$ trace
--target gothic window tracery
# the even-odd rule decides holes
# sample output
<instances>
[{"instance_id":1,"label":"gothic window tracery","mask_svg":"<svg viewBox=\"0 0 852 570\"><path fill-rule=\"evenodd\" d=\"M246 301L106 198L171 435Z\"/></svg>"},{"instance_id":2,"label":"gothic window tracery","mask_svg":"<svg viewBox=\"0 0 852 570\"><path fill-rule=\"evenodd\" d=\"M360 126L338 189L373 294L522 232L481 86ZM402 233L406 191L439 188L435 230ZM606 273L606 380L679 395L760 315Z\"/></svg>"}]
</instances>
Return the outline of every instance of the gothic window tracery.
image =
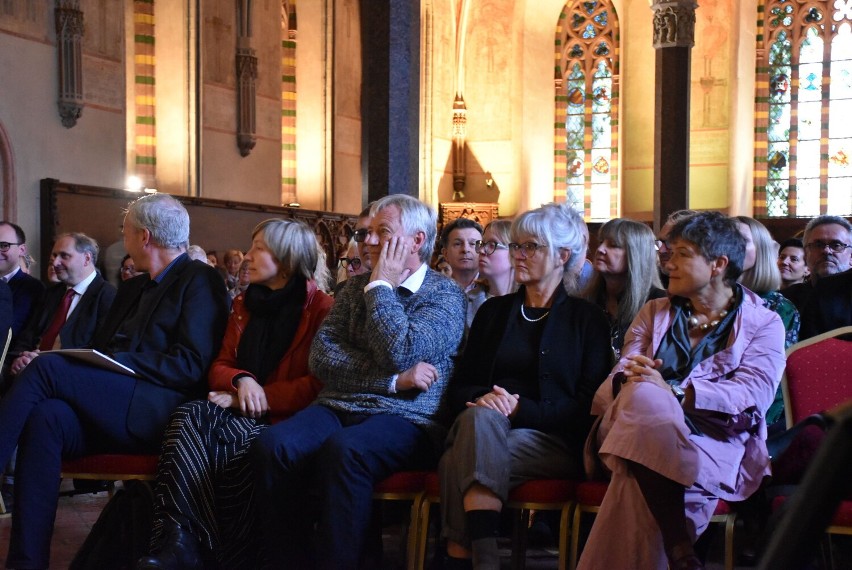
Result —
<instances>
[{"instance_id":1,"label":"gothic window tracery","mask_svg":"<svg viewBox=\"0 0 852 570\"><path fill-rule=\"evenodd\" d=\"M566 3L557 23L555 85L556 96L554 201L570 203L588 219L608 219L618 215L618 123L619 48L618 19L610 0L573 0Z\"/></svg>"},{"instance_id":2,"label":"gothic window tracery","mask_svg":"<svg viewBox=\"0 0 852 570\"><path fill-rule=\"evenodd\" d=\"M852 124L847 120L852 112L852 0L761 0L758 22L756 126L755 147L755 214L769 217L809 217L823 214L852 215L852 165Z\"/></svg>"}]
</instances>

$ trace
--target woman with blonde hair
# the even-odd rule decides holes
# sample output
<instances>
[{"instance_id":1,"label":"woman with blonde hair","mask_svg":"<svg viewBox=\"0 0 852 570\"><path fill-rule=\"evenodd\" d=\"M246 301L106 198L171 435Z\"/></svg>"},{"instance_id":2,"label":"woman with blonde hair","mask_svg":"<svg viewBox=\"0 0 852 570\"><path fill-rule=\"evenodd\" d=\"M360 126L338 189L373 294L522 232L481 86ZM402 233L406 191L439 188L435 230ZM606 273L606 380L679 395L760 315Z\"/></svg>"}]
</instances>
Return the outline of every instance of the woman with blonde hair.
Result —
<instances>
[{"instance_id":1,"label":"woman with blonde hair","mask_svg":"<svg viewBox=\"0 0 852 570\"><path fill-rule=\"evenodd\" d=\"M480 255L479 262L479 269L480 281L484 290L488 297L501 296L516 291L518 286L514 278L514 269L510 258L508 246L510 240L511 220L494 220L485 227L482 239L476 245L476 252Z\"/></svg>"},{"instance_id":2,"label":"woman with blonde hair","mask_svg":"<svg viewBox=\"0 0 852 570\"><path fill-rule=\"evenodd\" d=\"M733 218L746 241L746 250L743 273L738 282L755 293L763 300L763 306L779 315L785 329L785 349L797 342L800 325L800 317L795 305L777 291L781 286L781 275L777 263L777 255L774 241L765 226L755 219L745 216L738 216ZM771 425L783 419L783 396L780 386L773 402L766 414L767 424Z\"/></svg>"},{"instance_id":3,"label":"woman with blonde hair","mask_svg":"<svg viewBox=\"0 0 852 570\"><path fill-rule=\"evenodd\" d=\"M314 336L331 307L333 300L320 289L328 284L325 257L311 228L297 220L271 219L260 223L252 232L252 244L245 256L251 284L235 298L221 349L208 374L210 391L206 400L185 403L175 410L165 434L156 481L152 555L138 560L136 568L180 569L208 567L213 563L225 568L256 568L257 536L253 531L252 475L247 456L252 442L268 425L287 418L312 402L322 386L309 370L308 357Z\"/></svg>"},{"instance_id":4,"label":"woman with blonde hair","mask_svg":"<svg viewBox=\"0 0 852 570\"><path fill-rule=\"evenodd\" d=\"M665 297L665 292L661 286L656 264L657 256L653 232L645 224L625 218L616 218L605 223L598 232L598 244L593 261L594 273L589 284L581 296L587 300L600 306L606 313L610 321L611 345L617 360L620 356L626 330L647 300Z\"/></svg>"}]
</instances>

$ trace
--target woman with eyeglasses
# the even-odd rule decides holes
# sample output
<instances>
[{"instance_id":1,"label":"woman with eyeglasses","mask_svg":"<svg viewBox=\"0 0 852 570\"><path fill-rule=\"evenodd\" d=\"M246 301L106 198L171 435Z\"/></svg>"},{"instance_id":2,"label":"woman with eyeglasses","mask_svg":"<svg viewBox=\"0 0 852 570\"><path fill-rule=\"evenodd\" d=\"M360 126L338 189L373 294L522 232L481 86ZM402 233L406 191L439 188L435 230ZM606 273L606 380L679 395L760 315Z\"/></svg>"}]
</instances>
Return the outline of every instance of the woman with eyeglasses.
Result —
<instances>
[{"instance_id":1,"label":"woman with eyeglasses","mask_svg":"<svg viewBox=\"0 0 852 570\"><path fill-rule=\"evenodd\" d=\"M579 562L579 569L629 568L687 570L704 568L692 545L705 529L720 499L740 502L756 491L769 471L765 414L773 400L785 364L783 324L777 314L765 308L760 297L737 283L745 258L746 243L734 220L714 211L690 216L674 224L667 241L671 254L665 266L669 276L668 297L647 302L627 331L621 359L595 394L592 413L599 417L586 445L587 475L611 480Z\"/></svg>"},{"instance_id":2,"label":"woman with eyeglasses","mask_svg":"<svg viewBox=\"0 0 852 570\"><path fill-rule=\"evenodd\" d=\"M478 261L480 280L488 297L501 296L516 291L518 286L514 278L514 269L510 258L508 246L510 240L511 220L495 220L486 225L483 234L483 238L476 245L475 250L480 256Z\"/></svg>"},{"instance_id":3,"label":"woman with eyeglasses","mask_svg":"<svg viewBox=\"0 0 852 570\"><path fill-rule=\"evenodd\" d=\"M313 231L305 224L296 220L272 219L260 223L253 231L251 247L245 256L251 285L234 301L221 349L208 374L210 391L206 400L182 404L174 412L164 438L155 486L154 525L150 556L139 558L136 569L231 568L257 568L258 537L253 526L252 496L254 484L247 456L252 442L269 424L281 421L310 404L322 386L309 370L308 357L312 340L331 307L332 299L322 291L329 277L325 257Z\"/></svg>"},{"instance_id":4,"label":"woman with eyeglasses","mask_svg":"<svg viewBox=\"0 0 852 570\"><path fill-rule=\"evenodd\" d=\"M130 255L125 255L121 261L120 270L120 277L123 282L134 277L140 273L136 271L134 263Z\"/></svg>"},{"instance_id":5,"label":"woman with eyeglasses","mask_svg":"<svg viewBox=\"0 0 852 570\"><path fill-rule=\"evenodd\" d=\"M620 358L625 332L641 308L648 300L664 297L666 293L661 286L656 264L657 256L653 233L647 225L626 218L616 218L607 222L599 229L598 238L599 244L595 252L593 265L594 273L588 285L581 296L601 307L609 319L611 344L615 359Z\"/></svg>"},{"instance_id":6,"label":"woman with eyeglasses","mask_svg":"<svg viewBox=\"0 0 852 570\"><path fill-rule=\"evenodd\" d=\"M602 311L587 301L568 296L562 284L563 277L584 262L585 241L582 217L566 205L549 204L520 215L511 226L512 243L507 244L519 291L486 300L476 315L463 354L447 391L451 411L459 413L447 437L447 449L439 464L443 529L442 534L447 540L447 568L471 567L484 568L499 567L496 541L501 511L510 489L529 478L573 478L582 476L582 446L591 424L590 409L592 395L606 375L611 362L607 321Z\"/></svg>"},{"instance_id":7,"label":"woman with eyeglasses","mask_svg":"<svg viewBox=\"0 0 852 570\"><path fill-rule=\"evenodd\" d=\"M349 242L346 257L339 257L339 265L337 275L337 283L334 289L334 296L340 291L350 277L363 274L368 271L359 254L358 243L353 236Z\"/></svg>"}]
</instances>

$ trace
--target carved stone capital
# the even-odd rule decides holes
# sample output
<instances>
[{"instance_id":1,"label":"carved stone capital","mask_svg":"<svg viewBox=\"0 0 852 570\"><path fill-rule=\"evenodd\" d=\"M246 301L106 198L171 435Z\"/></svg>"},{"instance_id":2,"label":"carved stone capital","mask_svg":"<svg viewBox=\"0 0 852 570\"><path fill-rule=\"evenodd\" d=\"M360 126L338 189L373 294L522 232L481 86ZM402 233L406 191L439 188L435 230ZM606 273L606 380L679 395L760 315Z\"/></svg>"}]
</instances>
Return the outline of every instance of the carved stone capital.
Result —
<instances>
[{"instance_id":1,"label":"carved stone capital","mask_svg":"<svg viewBox=\"0 0 852 570\"><path fill-rule=\"evenodd\" d=\"M655 0L651 7L654 12L653 21L653 48L658 49L672 47L694 47L695 10L699 7L695 0Z\"/></svg>"}]
</instances>

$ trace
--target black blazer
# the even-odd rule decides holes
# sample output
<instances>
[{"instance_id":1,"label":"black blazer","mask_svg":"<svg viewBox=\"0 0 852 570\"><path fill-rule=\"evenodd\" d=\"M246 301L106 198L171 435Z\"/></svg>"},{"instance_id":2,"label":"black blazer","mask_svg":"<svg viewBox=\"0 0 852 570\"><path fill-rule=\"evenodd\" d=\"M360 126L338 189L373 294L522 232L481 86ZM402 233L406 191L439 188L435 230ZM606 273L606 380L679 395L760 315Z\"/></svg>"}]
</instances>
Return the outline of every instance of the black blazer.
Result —
<instances>
[{"instance_id":1,"label":"black blazer","mask_svg":"<svg viewBox=\"0 0 852 570\"><path fill-rule=\"evenodd\" d=\"M852 325L852 270L818 279L815 285L807 283L797 284L782 290L782 294L792 301L799 311L801 321L799 339L803 340L837 328Z\"/></svg>"},{"instance_id":2,"label":"black blazer","mask_svg":"<svg viewBox=\"0 0 852 570\"><path fill-rule=\"evenodd\" d=\"M7 283L0 278L0 351L5 344L8 332L12 325L13 317L13 309L12 294Z\"/></svg>"},{"instance_id":3,"label":"black blazer","mask_svg":"<svg viewBox=\"0 0 852 570\"><path fill-rule=\"evenodd\" d=\"M580 453L592 423L590 412L592 398L612 367L612 353L608 321L603 311L589 302L569 296L559 286L546 321L539 350L538 369L539 401L521 396L517 413L511 422L514 428L528 428L559 435ZM510 318L516 318L524 298L524 287L516 293L489 299L479 309L472 324L465 349L449 387L449 403L453 414L463 411L465 404L491 391L493 384L501 385L501 371L495 369L495 361Z\"/></svg>"},{"instance_id":4,"label":"black blazer","mask_svg":"<svg viewBox=\"0 0 852 570\"><path fill-rule=\"evenodd\" d=\"M101 274L96 275L61 329L59 335L62 348L81 348L89 345L96 331L104 321L116 295L116 289L102 278ZM60 283L49 286L34 309L21 333L16 337L10 352L17 355L24 351L31 351L37 349L42 336L51 323L67 289L65 284Z\"/></svg>"},{"instance_id":5,"label":"black blazer","mask_svg":"<svg viewBox=\"0 0 852 570\"><path fill-rule=\"evenodd\" d=\"M128 413L127 425L130 432L144 441L158 442L174 408L183 402L203 397L207 390L207 372L220 347L228 317L226 292L216 271L205 263L190 260L184 253L154 289L147 314L143 316L143 325L132 331L123 331L130 335L129 350L112 354L115 359L136 371L139 375ZM98 350L112 353L113 339L124 321L131 317L150 278L146 273L123 282L103 325L97 332L92 344Z\"/></svg>"},{"instance_id":6,"label":"black blazer","mask_svg":"<svg viewBox=\"0 0 852 570\"><path fill-rule=\"evenodd\" d=\"M23 330L28 318L45 289L45 286L37 279L19 270L8 283L12 293L13 303L13 339Z\"/></svg>"}]
</instances>

